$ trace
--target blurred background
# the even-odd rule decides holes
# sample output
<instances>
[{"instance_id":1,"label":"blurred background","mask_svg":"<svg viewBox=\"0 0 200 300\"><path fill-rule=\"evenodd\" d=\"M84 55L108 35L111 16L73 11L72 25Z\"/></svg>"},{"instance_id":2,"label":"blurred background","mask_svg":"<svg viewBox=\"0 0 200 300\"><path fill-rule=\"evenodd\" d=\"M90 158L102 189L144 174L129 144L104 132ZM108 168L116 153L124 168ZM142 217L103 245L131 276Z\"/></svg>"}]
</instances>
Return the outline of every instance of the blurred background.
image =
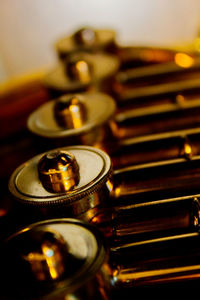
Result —
<instances>
[{"instance_id":1,"label":"blurred background","mask_svg":"<svg viewBox=\"0 0 200 300\"><path fill-rule=\"evenodd\" d=\"M41 0L0 0L0 83L23 74L29 74L43 68L47 68L56 61L56 56L54 48L54 42L59 38L72 33L77 29L83 26L104 27L114 28L118 33L118 41L123 44L142 45L155 45L168 46L185 44L189 44L193 42L198 33L198 28L200 24L200 0L100 0Z\"/></svg>"}]
</instances>

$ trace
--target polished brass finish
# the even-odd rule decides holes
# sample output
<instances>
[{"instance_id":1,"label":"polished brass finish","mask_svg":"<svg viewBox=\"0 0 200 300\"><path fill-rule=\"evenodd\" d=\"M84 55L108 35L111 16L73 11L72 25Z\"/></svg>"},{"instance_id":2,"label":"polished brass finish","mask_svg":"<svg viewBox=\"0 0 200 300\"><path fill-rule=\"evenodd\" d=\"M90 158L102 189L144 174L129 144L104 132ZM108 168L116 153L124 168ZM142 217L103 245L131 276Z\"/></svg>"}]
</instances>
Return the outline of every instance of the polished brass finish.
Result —
<instances>
[{"instance_id":1,"label":"polished brass finish","mask_svg":"<svg viewBox=\"0 0 200 300\"><path fill-rule=\"evenodd\" d=\"M79 167L75 158L71 153L65 151L61 151L57 150L58 151L53 151L49 152L43 156L38 163L38 167L39 177L41 182L45 189L51 193L55 193L66 192L71 190L78 185L79 181Z\"/></svg>"},{"instance_id":2,"label":"polished brass finish","mask_svg":"<svg viewBox=\"0 0 200 300\"><path fill-rule=\"evenodd\" d=\"M190 160L194 156L200 155L200 130L197 126L197 128L187 129L182 130L163 133L154 134L126 139L121 139L117 141L115 148L109 150L112 160L114 168L117 169L128 166L171 159L183 157Z\"/></svg>"},{"instance_id":3,"label":"polished brass finish","mask_svg":"<svg viewBox=\"0 0 200 300\"><path fill-rule=\"evenodd\" d=\"M110 80L115 74L118 70L119 66L119 61L117 57L113 55L109 55L104 53L97 53L95 54L82 52L78 52L70 55L64 63L61 63L53 69L48 72L44 78L43 82L46 87L55 95L61 95L64 93L71 93L83 91L94 88L99 89L102 91L107 89L106 81Z\"/></svg>"},{"instance_id":4,"label":"polished brass finish","mask_svg":"<svg viewBox=\"0 0 200 300\"><path fill-rule=\"evenodd\" d=\"M143 46L145 47L138 46L120 46L119 44L117 51L119 57L121 62L121 70L125 71L132 68L138 68L143 66L158 65L164 63L174 62L174 58L177 52L177 50L173 49L158 47Z\"/></svg>"},{"instance_id":5,"label":"polished brass finish","mask_svg":"<svg viewBox=\"0 0 200 300\"><path fill-rule=\"evenodd\" d=\"M108 204L110 192L110 187L109 183L112 175L112 168L111 161L108 155L104 152L95 148L87 146L70 146L72 147L58 148L34 157L17 168L10 178L9 187L11 193L14 197L16 201L16 205L23 206L20 210L30 210L33 221L43 219L47 217L77 217L89 221L95 215L98 210ZM18 221L31 222L26 220L26 214L21 217Z\"/></svg>"},{"instance_id":6,"label":"polished brass finish","mask_svg":"<svg viewBox=\"0 0 200 300\"><path fill-rule=\"evenodd\" d=\"M198 283L200 270L199 258L199 233L186 233L188 234L175 235L125 244L123 246L111 248L113 260L115 263L115 267L113 271L114 280L117 287L132 288L152 286L153 287L162 287L189 288L193 283L195 287Z\"/></svg>"},{"instance_id":7,"label":"polished brass finish","mask_svg":"<svg viewBox=\"0 0 200 300\"><path fill-rule=\"evenodd\" d=\"M110 119L112 119L116 109L116 105L113 98L103 93L91 92L90 93L74 94L65 95L59 98L54 101L50 101L37 109L28 117L28 127L30 131L37 135L47 139L51 139L51 146L57 139L63 147L68 144L83 144L92 145L103 140L106 131L105 127L109 126ZM67 105L72 104L73 101L73 105Z\"/></svg>"},{"instance_id":8,"label":"polished brass finish","mask_svg":"<svg viewBox=\"0 0 200 300\"><path fill-rule=\"evenodd\" d=\"M146 197L146 201L152 197L155 199L171 198L173 195L186 196L193 194L198 194L199 190L199 176L200 156L194 156L189 159L185 158L180 158L157 162L125 167L115 171L114 174L114 196L116 203L124 203L125 199L127 204L130 203L138 203L142 198Z\"/></svg>"},{"instance_id":9,"label":"polished brass finish","mask_svg":"<svg viewBox=\"0 0 200 300\"><path fill-rule=\"evenodd\" d=\"M146 86L152 84L157 84L166 82L179 81L185 79L191 79L194 75L198 75L200 71L200 63L199 59L193 57L185 53L176 53L174 57L174 61L165 63L156 64L149 66L142 67L124 70L118 73L116 77L116 81L120 84L125 85L130 85L132 87L139 85L140 86Z\"/></svg>"},{"instance_id":10,"label":"polished brass finish","mask_svg":"<svg viewBox=\"0 0 200 300\"><path fill-rule=\"evenodd\" d=\"M188 101L182 101L181 104L176 102L175 103L165 104L155 106L139 108L135 109L129 109L120 112L116 114L111 124L113 135L120 139L135 137L144 136L152 134L168 132L178 130L195 128L199 127L200 121L199 115L200 111L200 102L199 98Z\"/></svg>"},{"instance_id":11,"label":"polished brass finish","mask_svg":"<svg viewBox=\"0 0 200 300\"><path fill-rule=\"evenodd\" d=\"M185 101L189 101L194 99L198 99L200 92L200 80L197 75L197 77L193 79L182 80L175 82L167 82L159 84L154 84L144 87L138 87L130 88L123 90L120 88L119 92L117 92L116 100L119 107L125 108L129 106L132 108L137 107L141 107L140 108L151 105L156 105L172 103L177 102L176 97L181 94L185 99Z\"/></svg>"},{"instance_id":12,"label":"polished brass finish","mask_svg":"<svg viewBox=\"0 0 200 300\"><path fill-rule=\"evenodd\" d=\"M65 95L57 99L54 106L54 112L55 118L57 122L61 127L70 129L75 128L79 128L83 126L87 119L87 113L84 101L80 95L69 96Z\"/></svg>"},{"instance_id":13,"label":"polished brass finish","mask_svg":"<svg viewBox=\"0 0 200 300\"><path fill-rule=\"evenodd\" d=\"M116 43L115 38L116 40L116 34L114 30L108 29L94 29L90 27L84 27L79 29L71 35L68 36L60 39L56 42L55 47L58 54L59 58L64 59L70 54L77 51L84 50L82 51L93 52L100 52L98 51L113 52L116 48Z\"/></svg>"},{"instance_id":14,"label":"polished brass finish","mask_svg":"<svg viewBox=\"0 0 200 300\"><path fill-rule=\"evenodd\" d=\"M107 293L105 273L104 269L106 268L107 252L101 235L94 227L74 219L54 219L52 220L36 223L24 228L7 239L3 244L0 250L1 255L3 255L4 260L1 264L3 279L1 275L1 298L6 299L67 299L67 297L80 300L89 299L106 299L102 297Z\"/></svg>"},{"instance_id":15,"label":"polished brass finish","mask_svg":"<svg viewBox=\"0 0 200 300\"><path fill-rule=\"evenodd\" d=\"M20 291L19 300L28 299L27 295L33 298L62 299L101 299L102 295L107 300L104 286L108 281L117 292L122 292L122 299L127 297L123 294L127 287L133 288L151 286L182 283L184 287L191 281L199 284L200 272L199 253L200 195L199 191L200 171L200 79L200 63L197 53L146 47L116 47L113 33L89 28L82 28L69 37L59 41L57 45L58 54L61 59L58 66L46 75L43 82L50 95L54 97L63 96L40 107L29 117L28 126L41 142L33 145L36 156L18 167L11 176L9 186L14 206L9 216L3 214L3 228L15 230L23 225L28 225L5 242L0 266L2 277L0 295L6 289L5 296L11 300L10 293L16 296L16 290L4 287L4 282ZM88 226L76 220L62 220L66 217L74 217L95 224L104 234L110 247L110 266L102 264L103 258L98 252L104 242L100 234L98 240ZM78 146L59 148L70 144L79 144L92 145L97 148ZM59 218L54 220L28 226L32 221ZM105 94L96 91L106 92L113 95L116 101ZM43 144L46 149L39 152L37 147ZM53 148L57 148L39 155L37 153ZM116 55L104 54L109 50ZM98 148L106 150L109 156ZM114 166L113 176L112 162Z\"/></svg>"},{"instance_id":16,"label":"polished brass finish","mask_svg":"<svg viewBox=\"0 0 200 300\"><path fill-rule=\"evenodd\" d=\"M77 81L83 84L87 84L91 82L92 80L93 71L92 68L92 64L90 63L85 59L80 56L80 54L76 55L77 54L72 54L74 55L69 56L66 63L66 73L72 81Z\"/></svg>"},{"instance_id":17,"label":"polished brass finish","mask_svg":"<svg viewBox=\"0 0 200 300\"><path fill-rule=\"evenodd\" d=\"M178 234L195 231L198 232L200 227L200 201L199 199L200 195L199 195L158 200L146 201L141 200L139 203L131 204L131 200L126 202L126 198L119 206L113 198L112 207L98 213L92 220L92 223L101 229L101 230L108 239L111 247L119 247L124 244L130 242L151 239L151 238L168 236L172 234Z\"/></svg>"},{"instance_id":18,"label":"polished brass finish","mask_svg":"<svg viewBox=\"0 0 200 300\"><path fill-rule=\"evenodd\" d=\"M65 263L67 263L65 256L67 256L67 252L68 248L67 243L63 240L62 236L55 232L45 228L42 230L36 230L35 234L37 235L36 239L37 245L37 249L30 250L30 252L23 254L21 254L22 259L28 262L30 266L31 271L35 277L37 281L45 281L56 280L62 277L64 273L66 268Z\"/></svg>"}]
</instances>

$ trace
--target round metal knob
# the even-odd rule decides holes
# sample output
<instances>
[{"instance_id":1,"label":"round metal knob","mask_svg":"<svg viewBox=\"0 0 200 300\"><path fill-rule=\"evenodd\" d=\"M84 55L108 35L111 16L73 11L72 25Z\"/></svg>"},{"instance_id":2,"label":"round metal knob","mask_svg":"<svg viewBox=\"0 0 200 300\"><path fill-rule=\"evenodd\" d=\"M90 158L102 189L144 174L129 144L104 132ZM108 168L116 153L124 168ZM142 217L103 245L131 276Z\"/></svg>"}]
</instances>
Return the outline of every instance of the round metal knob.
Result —
<instances>
[{"instance_id":1,"label":"round metal knob","mask_svg":"<svg viewBox=\"0 0 200 300\"><path fill-rule=\"evenodd\" d=\"M95 53L80 52L76 53L71 53L64 62L59 64L45 75L43 79L43 83L48 89L52 93L53 97L62 95L66 93L76 93L82 91L87 91L90 87L95 87L102 91L108 89L106 84L116 73L119 67L119 62L118 58L114 55L110 55L103 53ZM110 82L109 85L110 88ZM103 84L103 86L100 85Z\"/></svg>"},{"instance_id":2,"label":"round metal knob","mask_svg":"<svg viewBox=\"0 0 200 300\"><path fill-rule=\"evenodd\" d=\"M72 34L68 36L62 38L57 41L56 40L55 47L57 52L60 59L64 60L70 54L77 51L83 50L89 52L93 52L102 51L109 52L113 53L113 50L115 53L117 47L116 42L116 33L114 30L106 29L99 29L95 28L95 29L88 27L83 27Z\"/></svg>"},{"instance_id":3,"label":"round metal knob","mask_svg":"<svg viewBox=\"0 0 200 300\"><path fill-rule=\"evenodd\" d=\"M37 281L47 281L56 280L62 277L66 271L67 259L68 254L69 255L68 248L69 248L67 244L59 233L44 228L42 229L37 229L29 235L25 235L26 243L27 245L21 250L20 257L27 265L29 270L33 275ZM34 242L34 247L31 249L30 245Z\"/></svg>"},{"instance_id":4,"label":"round metal knob","mask_svg":"<svg viewBox=\"0 0 200 300\"><path fill-rule=\"evenodd\" d=\"M87 146L70 146L72 147L57 148L42 154L37 155L17 168L13 173L9 182L9 189L15 200L16 208L22 216L18 221L22 225L32 222L48 218L59 218L63 216L68 217L77 217L85 220L90 221L100 208L107 206L112 187L112 166L110 158L105 152L96 148Z\"/></svg>"},{"instance_id":5,"label":"round metal knob","mask_svg":"<svg viewBox=\"0 0 200 300\"><path fill-rule=\"evenodd\" d=\"M53 151L49 152L42 157L39 162L38 165L39 179L40 177L41 182L46 190L53 193L64 192L71 190L78 184L79 180L79 168L75 158L72 154L66 151L56 150L58 151Z\"/></svg>"},{"instance_id":6,"label":"round metal knob","mask_svg":"<svg viewBox=\"0 0 200 300\"><path fill-rule=\"evenodd\" d=\"M95 31L91 28L88 27L88 28L85 27L80 29L74 33L74 40L75 40L77 44L83 45L87 45L90 46L94 45L97 39L97 35Z\"/></svg>"},{"instance_id":7,"label":"round metal knob","mask_svg":"<svg viewBox=\"0 0 200 300\"><path fill-rule=\"evenodd\" d=\"M87 92L89 93L71 94L65 95L60 97L55 100L50 101L39 107L29 116L27 124L30 131L36 135L45 138L47 143L51 142L51 149L53 144L56 148L59 145L63 146L71 144L83 144L92 145L103 142L104 137L105 127L109 125L110 120L112 119L116 109L116 105L114 99L107 94L101 93Z\"/></svg>"},{"instance_id":8,"label":"round metal knob","mask_svg":"<svg viewBox=\"0 0 200 300\"><path fill-rule=\"evenodd\" d=\"M65 95L58 98L55 103L54 108L54 112L55 118L60 127L71 129L81 128L85 122L86 121L87 113L86 108L81 96L79 95L69 96Z\"/></svg>"},{"instance_id":9,"label":"round metal knob","mask_svg":"<svg viewBox=\"0 0 200 300\"><path fill-rule=\"evenodd\" d=\"M81 299L99 299L99 291L94 291L91 296L87 291L89 286L96 280L96 276L101 276L102 269L106 258L106 251L101 234L93 227L80 221L64 218L66 219L54 219L32 224L16 233L3 242L0 249L0 256L3 257L1 264L1 299L21 299L68 299L68 294L70 299L77 299L75 294L81 295Z\"/></svg>"}]
</instances>

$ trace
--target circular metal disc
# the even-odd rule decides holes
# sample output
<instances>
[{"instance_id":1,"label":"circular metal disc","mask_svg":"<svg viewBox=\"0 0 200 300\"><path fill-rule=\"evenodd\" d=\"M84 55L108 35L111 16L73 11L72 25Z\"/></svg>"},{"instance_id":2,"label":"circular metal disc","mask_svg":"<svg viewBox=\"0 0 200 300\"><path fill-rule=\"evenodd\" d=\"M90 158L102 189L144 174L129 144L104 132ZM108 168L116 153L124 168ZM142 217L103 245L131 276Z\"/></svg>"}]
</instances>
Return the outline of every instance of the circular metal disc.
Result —
<instances>
[{"instance_id":1,"label":"circular metal disc","mask_svg":"<svg viewBox=\"0 0 200 300\"><path fill-rule=\"evenodd\" d=\"M54 109L55 101L50 101L46 103L41 106L30 115L28 121L28 127L30 131L37 135L48 138L72 137L86 133L90 131L94 128L103 124L109 120L113 115L115 111L116 105L114 100L109 96L105 94L101 93L94 93L83 93L79 95L83 100L87 114L87 118L85 123L80 128L72 129L65 129L60 127L57 123L54 116Z\"/></svg>"},{"instance_id":2,"label":"circular metal disc","mask_svg":"<svg viewBox=\"0 0 200 300\"><path fill-rule=\"evenodd\" d=\"M39 179L38 170L38 163L40 159L44 154L40 154L18 167L12 175L9 182L9 188L11 192L17 200L24 202L28 204L43 205L43 206L47 205L60 204L60 202L69 203L82 198L92 193L97 190L106 182L112 171L110 157L104 152L95 148L87 146L73 146L56 149L57 150L65 150L71 153L75 156L78 166L79 166L80 178L79 184L72 190L64 193L51 193L45 190Z\"/></svg>"},{"instance_id":3,"label":"circular metal disc","mask_svg":"<svg viewBox=\"0 0 200 300\"><path fill-rule=\"evenodd\" d=\"M54 219L33 224L25 228L13 235L4 242L1 252L4 257L4 262L2 262L1 267L4 271L4 286L9 285L13 288L8 291L5 286L6 296L14 294L17 299L21 295L26 298L26 293L35 299L40 296L48 296L55 297L68 293L73 292L81 287L97 274L101 267L105 259L106 252L101 234L92 226L84 223L75 219ZM40 274L44 274L43 278Z\"/></svg>"},{"instance_id":4,"label":"circular metal disc","mask_svg":"<svg viewBox=\"0 0 200 300\"><path fill-rule=\"evenodd\" d=\"M88 62L92 67L92 77L91 82L85 84L78 81L72 80L66 73L64 64L62 63L46 74L43 80L43 82L47 87L51 88L65 92L72 92L78 89L81 89L93 83L98 82L107 78L115 74L119 67L119 62L118 58L112 55L105 54L101 53L94 54L86 53L80 53L80 58Z\"/></svg>"},{"instance_id":5,"label":"circular metal disc","mask_svg":"<svg viewBox=\"0 0 200 300\"><path fill-rule=\"evenodd\" d=\"M71 35L66 37L65 37L58 40L55 45L56 48L59 53L63 53L68 54L74 51L81 50L79 49L86 50L93 48L89 45L79 45L75 40L73 35ZM95 29L95 34L96 32L97 39L95 42L95 48L100 49L105 47L111 43L115 41L116 34L114 30L104 29Z\"/></svg>"}]
</instances>

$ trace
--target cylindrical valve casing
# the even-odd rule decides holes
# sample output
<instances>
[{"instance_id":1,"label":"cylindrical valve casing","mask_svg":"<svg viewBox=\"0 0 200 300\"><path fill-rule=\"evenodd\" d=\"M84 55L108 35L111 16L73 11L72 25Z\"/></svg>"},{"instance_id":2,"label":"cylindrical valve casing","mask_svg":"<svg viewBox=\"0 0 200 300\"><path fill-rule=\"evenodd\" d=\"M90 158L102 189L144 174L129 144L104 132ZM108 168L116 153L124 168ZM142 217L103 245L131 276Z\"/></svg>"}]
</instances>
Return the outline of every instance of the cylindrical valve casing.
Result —
<instances>
[{"instance_id":1,"label":"cylindrical valve casing","mask_svg":"<svg viewBox=\"0 0 200 300\"><path fill-rule=\"evenodd\" d=\"M9 186L10 191L15 200L14 202L18 211L18 223L24 223L26 224L47 218L76 217L89 221L97 213L99 209L109 205L109 197L112 186L112 166L110 158L105 152L93 147L85 146L72 146L70 147L60 148L38 155L20 166L15 170L10 179ZM45 156L53 156L55 151L66 151L70 153L75 157L79 170L79 182L71 189L67 191L53 192L47 191L44 186L46 186L40 180L41 176L39 176L38 166L40 159ZM68 176L66 172L62 172L57 175L64 179L63 184L65 184ZM55 173L59 171L51 169L50 171ZM57 167L60 168L60 161ZM63 170L69 167L67 165Z\"/></svg>"}]
</instances>

